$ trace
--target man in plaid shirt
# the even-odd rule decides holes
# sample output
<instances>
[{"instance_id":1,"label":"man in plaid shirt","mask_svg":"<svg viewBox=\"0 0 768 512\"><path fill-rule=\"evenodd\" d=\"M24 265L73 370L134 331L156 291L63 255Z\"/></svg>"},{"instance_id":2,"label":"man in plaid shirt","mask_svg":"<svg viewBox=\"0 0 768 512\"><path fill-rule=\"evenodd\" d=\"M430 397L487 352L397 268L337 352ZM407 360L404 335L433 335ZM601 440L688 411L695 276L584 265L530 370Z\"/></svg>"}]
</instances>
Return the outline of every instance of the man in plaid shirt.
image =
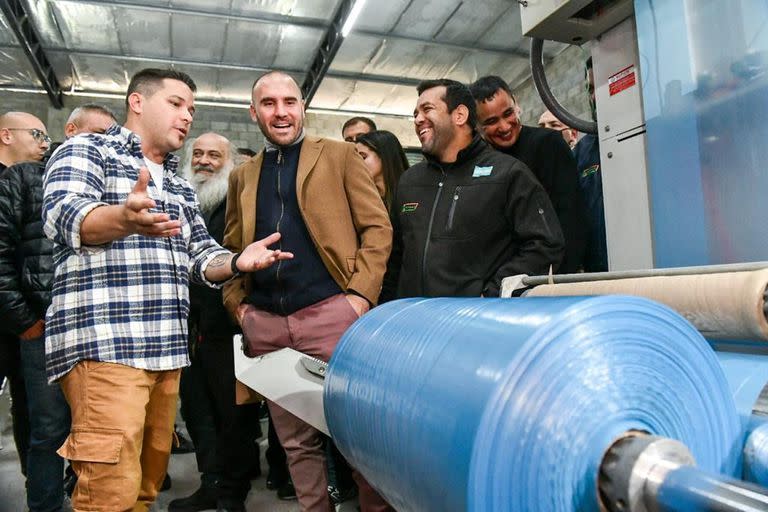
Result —
<instances>
[{"instance_id":1,"label":"man in plaid shirt","mask_svg":"<svg viewBox=\"0 0 768 512\"><path fill-rule=\"evenodd\" d=\"M43 215L45 234L54 241L55 275L52 302L46 317L46 365L49 381L59 381L72 412L72 431L58 453L71 461L79 479L72 498L74 510L147 510L156 497L166 471L170 450L181 366L189 365L187 346L188 285L190 280L217 288L234 275L259 270L292 254L266 249L281 237L275 233L234 254L220 247L208 234L192 187L174 174L178 159L170 153L181 147L193 121L195 84L188 75L174 70L144 69L131 78L126 99L127 118L124 126L114 125L103 135L90 134L69 139L50 159L45 173Z\"/></svg>"}]
</instances>

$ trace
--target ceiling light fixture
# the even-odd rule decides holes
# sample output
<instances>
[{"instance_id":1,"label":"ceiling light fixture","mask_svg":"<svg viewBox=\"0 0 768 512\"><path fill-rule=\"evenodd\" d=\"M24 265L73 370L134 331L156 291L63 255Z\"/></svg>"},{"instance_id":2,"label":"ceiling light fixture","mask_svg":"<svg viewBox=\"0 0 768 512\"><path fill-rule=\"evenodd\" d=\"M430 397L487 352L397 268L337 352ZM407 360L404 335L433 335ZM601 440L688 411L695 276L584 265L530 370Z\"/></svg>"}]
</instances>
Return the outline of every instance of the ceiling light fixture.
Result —
<instances>
[{"instance_id":1,"label":"ceiling light fixture","mask_svg":"<svg viewBox=\"0 0 768 512\"><path fill-rule=\"evenodd\" d=\"M342 37L347 37L360 14L364 5L366 2L366 0L356 0L356 1L345 21L341 33Z\"/></svg>"}]
</instances>

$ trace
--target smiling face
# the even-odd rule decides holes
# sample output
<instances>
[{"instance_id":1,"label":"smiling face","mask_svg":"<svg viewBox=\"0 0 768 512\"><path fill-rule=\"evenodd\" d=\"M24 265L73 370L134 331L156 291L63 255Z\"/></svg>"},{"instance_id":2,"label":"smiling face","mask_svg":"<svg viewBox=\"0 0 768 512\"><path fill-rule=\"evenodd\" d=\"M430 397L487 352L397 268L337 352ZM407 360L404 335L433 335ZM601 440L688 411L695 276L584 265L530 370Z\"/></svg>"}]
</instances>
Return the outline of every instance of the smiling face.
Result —
<instances>
[{"instance_id":1,"label":"smiling face","mask_svg":"<svg viewBox=\"0 0 768 512\"><path fill-rule=\"evenodd\" d=\"M421 143L423 152L440 159L456 137L456 128L452 120L451 114L445 101L446 86L438 86L426 90L419 96L414 114L415 131Z\"/></svg>"},{"instance_id":2,"label":"smiling face","mask_svg":"<svg viewBox=\"0 0 768 512\"><path fill-rule=\"evenodd\" d=\"M290 76L280 73L270 73L259 80L253 89L252 102L250 109L251 117L259 126L264 136L272 143L281 146L289 145L296 141L302 132L304 119L304 103L301 97L301 91L296 83Z\"/></svg>"},{"instance_id":3,"label":"smiling face","mask_svg":"<svg viewBox=\"0 0 768 512\"><path fill-rule=\"evenodd\" d=\"M229 143L227 139L215 133L206 133L197 138L193 144L191 164L192 171L195 175L199 176L201 181L204 181L220 171L229 160Z\"/></svg>"},{"instance_id":4,"label":"smiling face","mask_svg":"<svg viewBox=\"0 0 768 512\"><path fill-rule=\"evenodd\" d=\"M513 146L516 142L522 127L518 116L517 107L513 99L506 91L499 89L489 100L477 102L477 109L479 125L486 141L496 148L503 149Z\"/></svg>"}]
</instances>

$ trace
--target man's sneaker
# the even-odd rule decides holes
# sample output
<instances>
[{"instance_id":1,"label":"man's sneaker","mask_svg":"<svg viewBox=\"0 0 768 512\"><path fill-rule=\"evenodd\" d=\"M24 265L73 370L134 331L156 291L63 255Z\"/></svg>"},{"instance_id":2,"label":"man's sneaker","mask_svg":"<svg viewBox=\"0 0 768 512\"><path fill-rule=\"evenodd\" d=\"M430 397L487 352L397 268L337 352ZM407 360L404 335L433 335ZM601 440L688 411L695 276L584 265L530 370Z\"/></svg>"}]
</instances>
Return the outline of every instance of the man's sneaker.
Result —
<instances>
[{"instance_id":1,"label":"man's sneaker","mask_svg":"<svg viewBox=\"0 0 768 512\"><path fill-rule=\"evenodd\" d=\"M168 505L168 512L196 512L204 510L217 509L217 493L216 489L208 487L201 487L188 497L173 499Z\"/></svg>"},{"instance_id":2,"label":"man's sneaker","mask_svg":"<svg viewBox=\"0 0 768 512\"><path fill-rule=\"evenodd\" d=\"M171 451L172 454L180 454L193 453L195 449L194 445L191 440L186 437L179 431L177 427L174 427L173 437Z\"/></svg>"},{"instance_id":3,"label":"man's sneaker","mask_svg":"<svg viewBox=\"0 0 768 512\"><path fill-rule=\"evenodd\" d=\"M296 492L293 484L291 480L287 480L282 486L277 489L277 497L281 500L293 500L297 499Z\"/></svg>"}]
</instances>

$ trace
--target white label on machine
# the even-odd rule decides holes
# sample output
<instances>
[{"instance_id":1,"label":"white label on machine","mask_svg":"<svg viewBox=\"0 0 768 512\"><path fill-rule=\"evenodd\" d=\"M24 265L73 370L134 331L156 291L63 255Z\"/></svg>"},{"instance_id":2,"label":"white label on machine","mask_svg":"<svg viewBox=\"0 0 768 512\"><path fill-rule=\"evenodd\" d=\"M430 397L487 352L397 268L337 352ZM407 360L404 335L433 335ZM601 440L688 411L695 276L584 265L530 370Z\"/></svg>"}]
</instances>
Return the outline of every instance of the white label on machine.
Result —
<instances>
[{"instance_id":1,"label":"white label on machine","mask_svg":"<svg viewBox=\"0 0 768 512\"><path fill-rule=\"evenodd\" d=\"M266 398L276 403L299 418L326 434L330 436L324 415L323 406L323 379L307 371L300 359L306 355L289 348L285 348L253 358L246 357L242 352L240 334L233 338L235 357L235 375L238 380Z\"/></svg>"}]
</instances>

